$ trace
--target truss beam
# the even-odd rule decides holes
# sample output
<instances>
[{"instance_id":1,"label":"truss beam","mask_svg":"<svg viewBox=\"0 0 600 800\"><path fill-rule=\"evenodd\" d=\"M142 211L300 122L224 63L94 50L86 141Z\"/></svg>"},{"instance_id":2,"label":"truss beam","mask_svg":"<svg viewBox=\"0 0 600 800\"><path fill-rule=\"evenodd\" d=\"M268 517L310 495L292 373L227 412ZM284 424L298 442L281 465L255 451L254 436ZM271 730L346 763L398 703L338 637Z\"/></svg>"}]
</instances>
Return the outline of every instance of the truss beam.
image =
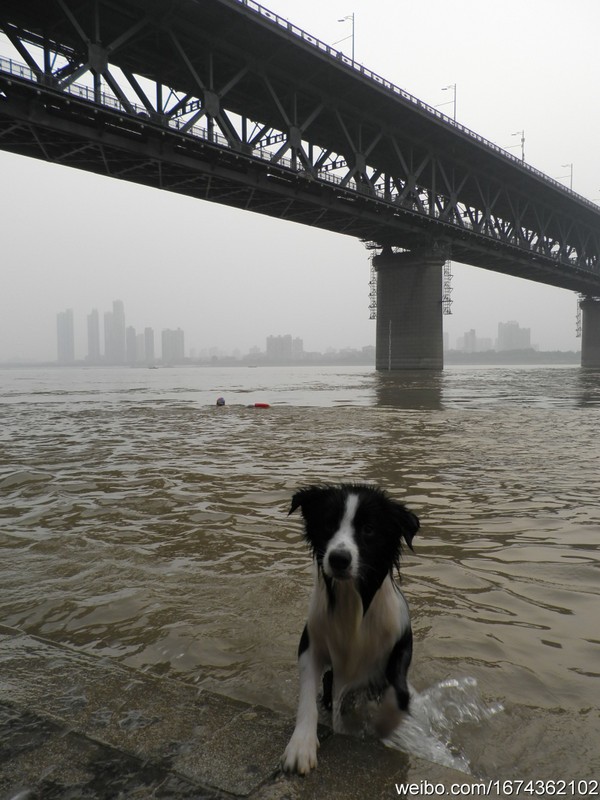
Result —
<instances>
[{"instance_id":1,"label":"truss beam","mask_svg":"<svg viewBox=\"0 0 600 800\"><path fill-rule=\"evenodd\" d=\"M346 64L321 51L310 37L295 42L278 21L239 0L206 0L192 7L183 0L172 0L166 8L159 0L29 0L4 0L0 14L0 28L14 49L13 57L0 57L0 148L177 191L375 241L381 246L409 249L442 245L455 260L597 295L600 291L600 209L434 112L398 90L391 97L386 82L351 73Z\"/></svg>"}]
</instances>

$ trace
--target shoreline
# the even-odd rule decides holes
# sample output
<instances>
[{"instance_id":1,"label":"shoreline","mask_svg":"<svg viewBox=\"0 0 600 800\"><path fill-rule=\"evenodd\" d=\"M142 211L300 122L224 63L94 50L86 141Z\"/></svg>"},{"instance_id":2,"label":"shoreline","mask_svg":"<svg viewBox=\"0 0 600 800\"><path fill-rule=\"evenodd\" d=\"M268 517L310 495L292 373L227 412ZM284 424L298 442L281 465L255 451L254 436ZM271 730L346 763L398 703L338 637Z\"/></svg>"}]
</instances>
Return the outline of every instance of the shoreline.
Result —
<instances>
[{"instance_id":1,"label":"shoreline","mask_svg":"<svg viewBox=\"0 0 600 800\"><path fill-rule=\"evenodd\" d=\"M375 369L375 361L360 359L329 359L324 357L294 361L247 360L228 358L216 359L208 362L188 359L181 363L173 364L118 364L102 363L94 364L81 360L66 364L62 364L55 361L12 361L0 363L0 369L46 369L55 368L64 369L79 368L94 369L111 368L134 369L165 369L185 367L190 368L241 368L282 367L291 368L314 367L369 367ZM499 365L508 366L581 365L581 351L507 351L503 352L489 351L482 353L463 353L459 351L445 351L444 356L444 366L474 365L479 366L494 366Z\"/></svg>"}]
</instances>

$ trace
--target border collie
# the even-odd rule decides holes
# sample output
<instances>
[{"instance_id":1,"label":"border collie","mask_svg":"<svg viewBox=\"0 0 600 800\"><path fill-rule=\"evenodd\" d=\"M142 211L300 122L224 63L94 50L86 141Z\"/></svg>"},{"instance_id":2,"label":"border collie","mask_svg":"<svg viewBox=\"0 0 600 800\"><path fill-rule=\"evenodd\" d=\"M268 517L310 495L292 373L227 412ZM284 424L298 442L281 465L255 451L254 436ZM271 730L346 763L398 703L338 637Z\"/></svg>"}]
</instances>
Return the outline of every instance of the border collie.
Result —
<instances>
[{"instance_id":1,"label":"border collie","mask_svg":"<svg viewBox=\"0 0 600 800\"><path fill-rule=\"evenodd\" d=\"M334 732L345 732L341 706L350 691L366 689L379 700L376 730L381 737L389 736L410 706L407 674L412 654L412 635L407 602L394 581L394 572L398 570L402 537L412 550L412 540L420 526L418 518L378 487L360 484L342 484L337 486L309 486L298 491L292 498L290 514L300 507L304 521L305 536L316 562L316 574L307 620L298 649L300 684L296 726L282 758L283 771L306 774L317 765L318 694L322 680L322 704L332 711Z\"/></svg>"}]
</instances>

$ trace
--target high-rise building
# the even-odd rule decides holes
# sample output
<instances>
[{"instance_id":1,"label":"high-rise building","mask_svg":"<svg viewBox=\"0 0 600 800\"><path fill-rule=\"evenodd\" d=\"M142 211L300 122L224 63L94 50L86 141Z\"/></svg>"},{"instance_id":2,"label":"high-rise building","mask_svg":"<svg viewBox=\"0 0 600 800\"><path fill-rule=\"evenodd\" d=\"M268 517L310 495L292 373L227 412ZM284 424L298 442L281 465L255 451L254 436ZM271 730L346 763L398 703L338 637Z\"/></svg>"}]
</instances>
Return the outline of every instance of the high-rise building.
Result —
<instances>
[{"instance_id":1,"label":"high-rise building","mask_svg":"<svg viewBox=\"0 0 600 800\"><path fill-rule=\"evenodd\" d=\"M282 335L275 336L271 335L266 338L266 356L269 361L290 361L292 358L292 353L293 343L291 335Z\"/></svg>"},{"instance_id":2,"label":"high-rise building","mask_svg":"<svg viewBox=\"0 0 600 800\"><path fill-rule=\"evenodd\" d=\"M135 328L129 325L126 329L126 363L133 365L137 362L137 340Z\"/></svg>"},{"instance_id":3,"label":"high-rise building","mask_svg":"<svg viewBox=\"0 0 600 800\"><path fill-rule=\"evenodd\" d=\"M116 299L113 303L113 308L112 312L106 312L104 316L105 359L108 364L124 364L126 360L126 332L124 306L122 301Z\"/></svg>"},{"instance_id":4,"label":"high-rise building","mask_svg":"<svg viewBox=\"0 0 600 800\"><path fill-rule=\"evenodd\" d=\"M294 338L289 334L275 336L271 335L266 338L266 359L273 362L282 362L299 361L304 357L303 340L298 337Z\"/></svg>"},{"instance_id":5,"label":"high-rise building","mask_svg":"<svg viewBox=\"0 0 600 800\"><path fill-rule=\"evenodd\" d=\"M511 321L498 324L498 330L497 351L522 350L531 348L531 330L528 328L521 328L519 324L515 321Z\"/></svg>"},{"instance_id":6,"label":"high-rise building","mask_svg":"<svg viewBox=\"0 0 600 800\"><path fill-rule=\"evenodd\" d=\"M101 362L100 343L100 338L99 315L97 309L93 309L87 318L87 334L88 348L87 359L90 364L97 364Z\"/></svg>"},{"instance_id":7,"label":"high-rise building","mask_svg":"<svg viewBox=\"0 0 600 800\"><path fill-rule=\"evenodd\" d=\"M472 329L457 339L456 348L457 350L468 353L473 353L486 352L492 350L492 339L483 337L477 337L475 329Z\"/></svg>"},{"instance_id":8,"label":"high-rise building","mask_svg":"<svg viewBox=\"0 0 600 800\"><path fill-rule=\"evenodd\" d=\"M73 314L73 309L68 309L57 314L57 357L58 363L65 364L69 364L75 361L74 331Z\"/></svg>"},{"instance_id":9,"label":"high-rise building","mask_svg":"<svg viewBox=\"0 0 600 800\"><path fill-rule=\"evenodd\" d=\"M162 363L172 365L184 362L184 332L179 328L176 330L167 329L162 331L161 337L162 349Z\"/></svg>"},{"instance_id":10,"label":"high-rise building","mask_svg":"<svg viewBox=\"0 0 600 800\"><path fill-rule=\"evenodd\" d=\"M301 360L304 354L303 347L303 339L297 337L292 340L292 360Z\"/></svg>"},{"instance_id":11,"label":"high-rise building","mask_svg":"<svg viewBox=\"0 0 600 800\"><path fill-rule=\"evenodd\" d=\"M477 338L475 329L471 329L464 334L464 351L468 353L473 353L477 352Z\"/></svg>"},{"instance_id":12,"label":"high-rise building","mask_svg":"<svg viewBox=\"0 0 600 800\"><path fill-rule=\"evenodd\" d=\"M108 363L112 363L111 339L112 333L112 312L104 312L104 347L105 361Z\"/></svg>"},{"instance_id":13,"label":"high-rise building","mask_svg":"<svg viewBox=\"0 0 600 800\"><path fill-rule=\"evenodd\" d=\"M136 337L136 343L135 362L139 364L146 363L145 350L145 337L144 333L139 333Z\"/></svg>"},{"instance_id":14,"label":"high-rise building","mask_svg":"<svg viewBox=\"0 0 600 800\"><path fill-rule=\"evenodd\" d=\"M152 328L146 327L144 331L144 352L145 360L148 365L153 365L155 360L154 336L154 332Z\"/></svg>"}]
</instances>

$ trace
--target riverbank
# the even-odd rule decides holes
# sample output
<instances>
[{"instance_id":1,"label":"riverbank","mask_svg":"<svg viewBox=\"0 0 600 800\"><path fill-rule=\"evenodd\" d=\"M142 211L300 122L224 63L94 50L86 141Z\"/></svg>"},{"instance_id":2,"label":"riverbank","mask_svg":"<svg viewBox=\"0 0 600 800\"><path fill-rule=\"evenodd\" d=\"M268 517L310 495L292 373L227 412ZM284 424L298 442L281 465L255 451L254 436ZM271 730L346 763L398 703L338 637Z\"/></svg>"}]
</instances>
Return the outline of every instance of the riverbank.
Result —
<instances>
[{"instance_id":1,"label":"riverbank","mask_svg":"<svg viewBox=\"0 0 600 800\"><path fill-rule=\"evenodd\" d=\"M428 781L434 784L471 783L470 777L384 747L375 742L364 742L333 734L325 727L320 730L319 768L306 778L283 776L278 761L293 728L293 720L260 706L245 704L183 682L155 677L117 664L106 658L97 658L11 628L0 628L0 660L2 664L0 699L0 797L32 800L60 798L162 798L220 800L230 797L284 800L375 798L399 796L395 784Z\"/></svg>"},{"instance_id":2,"label":"riverbank","mask_svg":"<svg viewBox=\"0 0 600 800\"><path fill-rule=\"evenodd\" d=\"M581 351L540 351L539 350L491 351L472 353L455 350L444 351L444 364L449 365L522 365L581 364ZM251 368L262 367L339 367L354 366L375 368L375 357L364 357L360 352L342 357L338 354L329 355L315 354L307 354L301 359L290 361L270 361L260 357L249 358L215 357L209 360L186 359L179 367L198 367L203 368L226 367L236 368L243 367ZM60 364L56 362L21 362L13 361L0 364L0 369L47 368L53 367L62 368L68 367L87 368L135 368L139 369L170 368L174 365L158 363L149 366L145 364L129 365L91 364L83 359L69 364Z\"/></svg>"}]
</instances>

